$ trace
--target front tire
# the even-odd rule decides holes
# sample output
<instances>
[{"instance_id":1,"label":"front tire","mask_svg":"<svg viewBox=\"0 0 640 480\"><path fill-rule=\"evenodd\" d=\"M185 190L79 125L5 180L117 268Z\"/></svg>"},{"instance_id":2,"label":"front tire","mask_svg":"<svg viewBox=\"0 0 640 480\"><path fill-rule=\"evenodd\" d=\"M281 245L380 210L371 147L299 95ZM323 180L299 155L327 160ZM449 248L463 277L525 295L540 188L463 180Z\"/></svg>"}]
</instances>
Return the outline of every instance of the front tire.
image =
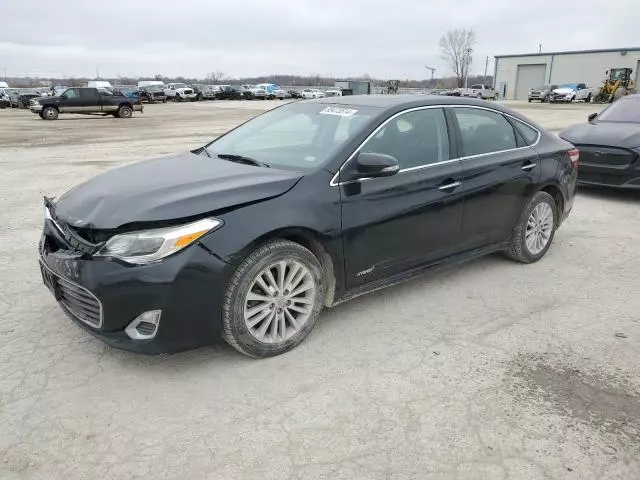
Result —
<instances>
[{"instance_id":1,"label":"front tire","mask_svg":"<svg viewBox=\"0 0 640 480\"><path fill-rule=\"evenodd\" d=\"M223 337L229 344L245 355L260 358L278 355L293 349L304 340L313 328L324 303L325 286L322 268L317 258L308 250L299 244L285 240L275 240L256 249L240 265L230 279L224 298L222 319Z\"/></svg>"},{"instance_id":2,"label":"front tire","mask_svg":"<svg viewBox=\"0 0 640 480\"><path fill-rule=\"evenodd\" d=\"M556 230L558 216L556 203L551 195L545 192L537 192L523 211L518 223L513 232L510 247L505 253L510 259L523 263L532 263L541 259L546 253L550 247Z\"/></svg>"},{"instance_id":3,"label":"front tire","mask_svg":"<svg viewBox=\"0 0 640 480\"><path fill-rule=\"evenodd\" d=\"M59 115L59 114L58 110L54 107L45 107L42 111L42 118L46 120L57 120Z\"/></svg>"}]
</instances>

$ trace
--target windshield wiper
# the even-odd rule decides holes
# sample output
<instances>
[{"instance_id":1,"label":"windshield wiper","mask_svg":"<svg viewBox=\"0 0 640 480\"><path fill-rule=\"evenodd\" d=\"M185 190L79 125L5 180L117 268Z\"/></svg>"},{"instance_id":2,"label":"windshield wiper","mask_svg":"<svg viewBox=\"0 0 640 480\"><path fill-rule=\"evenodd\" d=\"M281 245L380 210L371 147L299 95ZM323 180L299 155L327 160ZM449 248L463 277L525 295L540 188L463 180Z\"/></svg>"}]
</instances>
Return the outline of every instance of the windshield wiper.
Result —
<instances>
[{"instance_id":1,"label":"windshield wiper","mask_svg":"<svg viewBox=\"0 0 640 480\"><path fill-rule=\"evenodd\" d=\"M242 155L230 154L217 154L217 157L221 159L243 164L261 167L270 168L270 165L264 162L248 157ZM208 153L205 148L205 152Z\"/></svg>"}]
</instances>

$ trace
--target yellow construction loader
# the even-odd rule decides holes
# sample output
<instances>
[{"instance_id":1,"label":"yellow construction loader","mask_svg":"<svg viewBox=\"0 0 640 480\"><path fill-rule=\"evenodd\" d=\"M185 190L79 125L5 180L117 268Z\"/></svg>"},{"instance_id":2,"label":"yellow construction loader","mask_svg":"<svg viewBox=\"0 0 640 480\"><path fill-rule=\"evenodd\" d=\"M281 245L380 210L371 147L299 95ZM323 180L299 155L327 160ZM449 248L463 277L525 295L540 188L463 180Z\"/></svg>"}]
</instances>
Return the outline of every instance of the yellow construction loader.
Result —
<instances>
[{"instance_id":1,"label":"yellow construction loader","mask_svg":"<svg viewBox=\"0 0 640 480\"><path fill-rule=\"evenodd\" d=\"M604 81L599 93L595 96L595 103L610 103L630 93L635 93L634 87L635 89L634 81L630 78L633 71L631 68L612 68L605 73L607 73L607 77Z\"/></svg>"}]
</instances>

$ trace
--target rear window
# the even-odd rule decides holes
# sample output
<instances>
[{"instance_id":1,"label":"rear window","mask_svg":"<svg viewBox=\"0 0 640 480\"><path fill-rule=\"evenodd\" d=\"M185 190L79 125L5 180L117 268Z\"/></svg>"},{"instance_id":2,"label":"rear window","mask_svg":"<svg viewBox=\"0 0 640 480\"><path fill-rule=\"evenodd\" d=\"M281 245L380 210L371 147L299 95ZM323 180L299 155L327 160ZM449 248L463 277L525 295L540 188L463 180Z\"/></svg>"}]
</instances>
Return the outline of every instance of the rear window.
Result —
<instances>
[{"instance_id":1,"label":"rear window","mask_svg":"<svg viewBox=\"0 0 640 480\"><path fill-rule=\"evenodd\" d=\"M599 121L610 122L640 123L640 97L628 97L616 101L599 114L597 118Z\"/></svg>"},{"instance_id":2,"label":"rear window","mask_svg":"<svg viewBox=\"0 0 640 480\"><path fill-rule=\"evenodd\" d=\"M520 132L526 141L529 146L535 144L538 139L539 134L537 130L530 126L516 119L515 122L519 132Z\"/></svg>"}]
</instances>

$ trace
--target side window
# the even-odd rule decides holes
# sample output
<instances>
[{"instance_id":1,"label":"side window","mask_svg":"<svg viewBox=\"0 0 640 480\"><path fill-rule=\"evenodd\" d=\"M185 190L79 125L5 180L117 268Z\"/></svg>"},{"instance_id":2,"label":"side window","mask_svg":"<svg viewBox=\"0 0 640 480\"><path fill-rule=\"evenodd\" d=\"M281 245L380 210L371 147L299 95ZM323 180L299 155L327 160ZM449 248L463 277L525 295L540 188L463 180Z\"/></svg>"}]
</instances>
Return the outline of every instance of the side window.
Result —
<instances>
[{"instance_id":1,"label":"side window","mask_svg":"<svg viewBox=\"0 0 640 480\"><path fill-rule=\"evenodd\" d=\"M527 144L532 145L537 141L539 135L538 131L526 124L522 122L515 120L517 127L519 131L526 140Z\"/></svg>"},{"instance_id":2,"label":"side window","mask_svg":"<svg viewBox=\"0 0 640 480\"><path fill-rule=\"evenodd\" d=\"M453 108L459 126L462 140L463 154L465 156L477 155L511 149L517 147L517 143L514 130L510 123L501 114L492 111L474 108Z\"/></svg>"},{"instance_id":3,"label":"side window","mask_svg":"<svg viewBox=\"0 0 640 480\"><path fill-rule=\"evenodd\" d=\"M69 89L64 92L65 96L66 94L67 99L76 99L80 97L79 90L74 88L73 89Z\"/></svg>"},{"instance_id":4,"label":"side window","mask_svg":"<svg viewBox=\"0 0 640 480\"><path fill-rule=\"evenodd\" d=\"M81 89L80 92L80 98L88 100L92 99L96 99L98 96L98 92L96 89L92 89L86 88L88 89Z\"/></svg>"},{"instance_id":5,"label":"side window","mask_svg":"<svg viewBox=\"0 0 640 480\"><path fill-rule=\"evenodd\" d=\"M449 159L449 144L447 128L444 112L441 108L418 110L403 114L390 121L373 137L363 145L362 151L380 153L390 155L397 159L401 169L404 169L431 164Z\"/></svg>"}]
</instances>

